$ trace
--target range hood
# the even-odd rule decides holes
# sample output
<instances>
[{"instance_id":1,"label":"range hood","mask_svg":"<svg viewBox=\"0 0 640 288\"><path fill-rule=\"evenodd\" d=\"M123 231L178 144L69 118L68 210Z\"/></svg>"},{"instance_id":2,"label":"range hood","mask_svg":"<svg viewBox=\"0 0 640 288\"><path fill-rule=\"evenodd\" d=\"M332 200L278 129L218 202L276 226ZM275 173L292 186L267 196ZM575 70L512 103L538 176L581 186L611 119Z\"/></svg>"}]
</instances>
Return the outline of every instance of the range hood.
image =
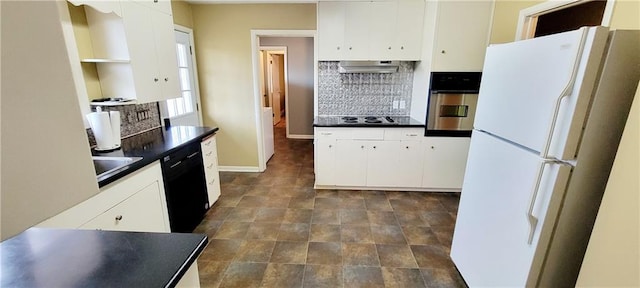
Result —
<instances>
[{"instance_id":1,"label":"range hood","mask_svg":"<svg viewBox=\"0 0 640 288\"><path fill-rule=\"evenodd\" d=\"M394 73L398 71L399 61L339 61L339 73Z\"/></svg>"}]
</instances>

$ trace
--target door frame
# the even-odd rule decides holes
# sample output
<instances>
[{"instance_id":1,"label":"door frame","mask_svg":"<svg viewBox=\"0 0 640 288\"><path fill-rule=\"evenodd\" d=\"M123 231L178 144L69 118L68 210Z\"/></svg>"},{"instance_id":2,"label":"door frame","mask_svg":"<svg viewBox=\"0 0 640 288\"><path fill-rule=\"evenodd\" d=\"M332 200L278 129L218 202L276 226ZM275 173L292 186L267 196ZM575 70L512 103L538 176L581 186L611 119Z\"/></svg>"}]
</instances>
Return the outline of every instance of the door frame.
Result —
<instances>
[{"instance_id":1,"label":"door frame","mask_svg":"<svg viewBox=\"0 0 640 288\"><path fill-rule=\"evenodd\" d=\"M196 105L196 112L198 117L199 125L203 127L203 122L202 107L200 97L200 91L198 77L198 73L196 57L195 48L195 43L193 33L193 29L183 26L174 23L174 31L182 32L188 34L191 48L191 55L193 74L193 95ZM161 118L168 115L163 115L163 110L166 111L166 105L159 103L160 107ZM161 124L164 125L164 123Z\"/></svg>"},{"instance_id":2,"label":"door frame","mask_svg":"<svg viewBox=\"0 0 640 288\"><path fill-rule=\"evenodd\" d=\"M316 30L256 30L252 29L250 34L251 40L253 76L254 104L254 114L255 118L258 153L258 170L261 172L266 170L266 162L264 142L264 135L262 119L262 96L260 92L260 71L259 55L260 48L259 41L259 37L306 37L313 38L314 42L314 87L317 87L318 76L317 61L318 63L318 55L317 34ZM317 106L317 88L314 91L314 107Z\"/></svg>"},{"instance_id":3,"label":"door frame","mask_svg":"<svg viewBox=\"0 0 640 288\"><path fill-rule=\"evenodd\" d=\"M593 0L564 0L560 1L554 0L548 0L547 2L541 3L521 10L519 14L518 23L516 32L515 41L523 40L533 38L533 34L536 26L536 17L552 12L560 10L592 1ZM603 26L609 27L610 25L616 0L607 0L601 24Z\"/></svg>"},{"instance_id":4,"label":"door frame","mask_svg":"<svg viewBox=\"0 0 640 288\"><path fill-rule=\"evenodd\" d=\"M288 99L289 99L288 94L289 88L288 90L289 85L288 78L288 52L286 46L260 46L260 51L265 51L268 56L273 54L280 55L284 55L283 59L284 63L283 62L284 68L284 76L283 74L285 85L284 89L285 97L285 113L289 110ZM287 139L289 136L289 121L288 117L285 117L286 133ZM271 107L273 108L273 99L271 95L269 95ZM269 81L271 82L271 78L269 76ZM274 110L273 113L277 113ZM272 83L267 83L269 85ZM264 103L261 104L264 106Z\"/></svg>"}]
</instances>

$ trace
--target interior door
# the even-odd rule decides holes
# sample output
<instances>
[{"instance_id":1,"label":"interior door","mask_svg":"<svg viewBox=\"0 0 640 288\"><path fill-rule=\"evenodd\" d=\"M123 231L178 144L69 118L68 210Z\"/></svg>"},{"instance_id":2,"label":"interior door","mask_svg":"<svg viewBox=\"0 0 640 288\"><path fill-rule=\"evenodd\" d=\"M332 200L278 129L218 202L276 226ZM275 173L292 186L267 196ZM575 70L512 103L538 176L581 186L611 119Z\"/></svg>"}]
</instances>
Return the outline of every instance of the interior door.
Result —
<instances>
[{"instance_id":1,"label":"interior door","mask_svg":"<svg viewBox=\"0 0 640 288\"><path fill-rule=\"evenodd\" d=\"M489 132L539 152L544 150L556 109L556 103L560 103L557 116L558 121L553 135L550 155L560 159L569 159L573 157L582 128L598 68L606 40L606 28L590 28L586 34L579 30L527 40L492 46L487 49L480 90L474 128ZM561 98L565 90L568 97Z\"/></svg>"},{"instance_id":2,"label":"interior door","mask_svg":"<svg viewBox=\"0 0 640 288\"><path fill-rule=\"evenodd\" d=\"M525 287L529 278L536 278L530 272L534 265L534 257L544 256L546 239L540 235L547 235L553 224L543 226L542 223L553 218L545 219L546 215L557 215L559 199L563 196L571 169L567 166L556 164L541 165L541 158L533 152L481 132L474 132L471 140L471 144L451 250L451 257L465 280L472 287ZM544 168L536 198L532 197L540 166ZM533 219L537 219L536 225L532 225Z\"/></svg>"},{"instance_id":3,"label":"interior door","mask_svg":"<svg viewBox=\"0 0 640 288\"><path fill-rule=\"evenodd\" d=\"M282 59L279 55L273 54L269 54L269 65L271 102L273 110L274 117L273 122L276 126L281 120L281 101L280 99L282 95L281 78L284 75L280 75L280 67Z\"/></svg>"},{"instance_id":4,"label":"interior door","mask_svg":"<svg viewBox=\"0 0 640 288\"><path fill-rule=\"evenodd\" d=\"M177 67L178 71L181 97L160 102L161 111L163 119L170 118L171 125L176 126L182 125L187 126L201 126L201 119L198 102L198 92L195 83L195 73L193 59L192 55L193 51L193 47L191 43L191 36L187 33L175 30L175 35L176 41L175 45L178 63Z\"/></svg>"}]
</instances>

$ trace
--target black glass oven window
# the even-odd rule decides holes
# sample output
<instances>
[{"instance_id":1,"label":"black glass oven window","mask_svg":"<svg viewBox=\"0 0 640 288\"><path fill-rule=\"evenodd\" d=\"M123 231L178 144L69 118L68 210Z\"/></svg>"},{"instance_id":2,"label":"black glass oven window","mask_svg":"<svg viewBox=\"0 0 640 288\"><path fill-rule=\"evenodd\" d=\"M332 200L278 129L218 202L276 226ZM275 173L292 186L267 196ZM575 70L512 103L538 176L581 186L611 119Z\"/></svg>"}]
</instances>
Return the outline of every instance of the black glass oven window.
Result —
<instances>
[{"instance_id":1,"label":"black glass oven window","mask_svg":"<svg viewBox=\"0 0 640 288\"><path fill-rule=\"evenodd\" d=\"M442 117L467 117L469 107L466 105L441 105L440 107L439 116Z\"/></svg>"}]
</instances>

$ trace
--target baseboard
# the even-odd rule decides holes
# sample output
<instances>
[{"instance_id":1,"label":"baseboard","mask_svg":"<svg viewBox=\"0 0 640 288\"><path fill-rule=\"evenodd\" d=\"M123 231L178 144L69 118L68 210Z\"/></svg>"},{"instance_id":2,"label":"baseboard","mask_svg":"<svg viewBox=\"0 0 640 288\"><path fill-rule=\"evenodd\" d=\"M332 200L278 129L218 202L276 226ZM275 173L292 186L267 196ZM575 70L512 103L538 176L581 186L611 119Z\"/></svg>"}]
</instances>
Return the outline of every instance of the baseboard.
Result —
<instances>
[{"instance_id":1,"label":"baseboard","mask_svg":"<svg viewBox=\"0 0 640 288\"><path fill-rule=\"evenodd\" d=\"M364 190L387 191L414 192L431 192L454 193L460 193L461 189L436 188L418 188L396 187L377 187L355 186L343 186L321 185L314 185L314 189L343 190L359 190L366 191Z\"/></svg>"},{"instance_id":2,"label":"baseboard","mask_svg":"<svg viewBox=\"0 0 640 288\"><path fill-rule=\"evenodd\" d=\"M314 139L314 135L303 135L295 134L297 135L291 134L286 138L295 139Z\"/></svg>"},{"instance_id":3,"label":"baseboard","mask_svg":"<svg viewBox=\"0 0 640 288\"><path fill-rule=\"evenodd\" d=\"M259 169L259 167L251 166L218 166L218 170L222 172L261 172Z\"/></svg>"}]
</instances>

